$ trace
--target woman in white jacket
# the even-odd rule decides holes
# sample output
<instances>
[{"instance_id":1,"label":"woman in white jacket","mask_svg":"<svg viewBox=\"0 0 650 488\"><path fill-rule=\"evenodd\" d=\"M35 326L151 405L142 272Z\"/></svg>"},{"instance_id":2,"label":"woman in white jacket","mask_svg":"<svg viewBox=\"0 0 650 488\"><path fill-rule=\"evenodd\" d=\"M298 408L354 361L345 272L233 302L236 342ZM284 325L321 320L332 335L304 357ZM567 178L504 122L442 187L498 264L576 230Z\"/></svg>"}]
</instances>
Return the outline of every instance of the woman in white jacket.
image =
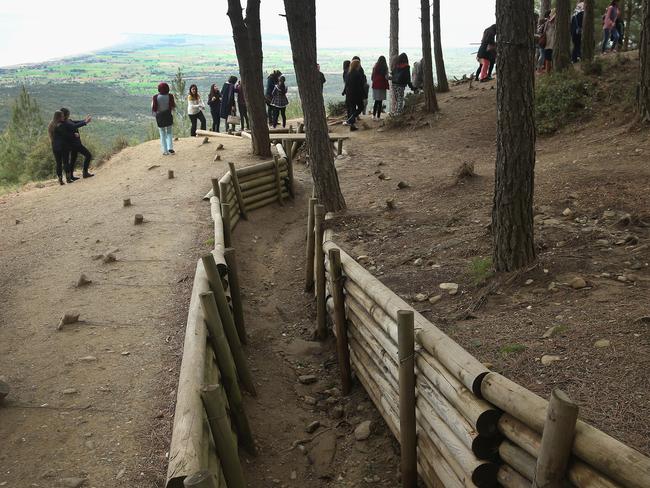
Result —
<instances>
[{"instance_id":1,"label":"woman in white jacket","mask_svg":"<svg viewBox=\"0 0 650 488\"><path fill-rule=\"evenodd\" d=\"M205 105L198 92L197 84L192 84L189 89L188 102L188 115L191 121L191 136L195 138L197 127L197 120L201 120L201 130L206 130L206 120L203 111L205 109Z\"/></svg>"}]
</instances>

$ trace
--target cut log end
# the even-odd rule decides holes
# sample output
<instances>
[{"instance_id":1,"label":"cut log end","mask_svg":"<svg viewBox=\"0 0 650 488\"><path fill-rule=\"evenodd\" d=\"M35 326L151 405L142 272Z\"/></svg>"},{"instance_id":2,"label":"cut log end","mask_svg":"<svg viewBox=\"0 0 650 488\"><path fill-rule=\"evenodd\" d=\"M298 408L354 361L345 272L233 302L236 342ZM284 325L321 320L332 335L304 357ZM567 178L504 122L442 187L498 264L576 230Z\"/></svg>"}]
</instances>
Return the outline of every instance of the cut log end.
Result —
<instances>
[{"instance_id":1,"label":"cut log end","mask_svg":"<svg viewBox=\"0 0 650 488\"><path fill-rule=\"evenodd\" d=\"M86 275L82 273L79 278L76 284L76 287L79 288L83 287L92 283L92 280L88 279Z\"/></svg>"},{"instance_id":2,"label":"cut log end","mask_svg":"<svg viewBox=\"0 0 650 488\"><path fill-rule=\"evenodd\" d=\"M217 161L221 161L221 157L218 153L217 156L216 154L214 160L215 162Z\"/></svg>"},{"instance_id":3,"label":"cut log end","mask_svg":"<svg viewBox=\"0 0 650 488\"><path fill-rule=\"evenodd\" d=\"M130 198L126 198L124 199L123 200L123 207L129 207L133 204L132 203Z\"/></svg>"},{"instance_id":4,"label":"cut log end","mask_svg":"<svg viewBox=\"0 0 650 488\"><path fill-rule=\"evenodd\" d=\"M144 220L144 218L142 214L136 214L134 217L134 225L139 225L143 224Z\"/></svg>"},{"instance_id":5,"label":"cut log end","mask_svg":"<svg viewBox=\"0 0 650 488\"><path fill-rule=\"evenodd\" d=\"M168 179L173 179L174 177L174 171L172 170L168 170Z\"/></svg>"}]
</instances>

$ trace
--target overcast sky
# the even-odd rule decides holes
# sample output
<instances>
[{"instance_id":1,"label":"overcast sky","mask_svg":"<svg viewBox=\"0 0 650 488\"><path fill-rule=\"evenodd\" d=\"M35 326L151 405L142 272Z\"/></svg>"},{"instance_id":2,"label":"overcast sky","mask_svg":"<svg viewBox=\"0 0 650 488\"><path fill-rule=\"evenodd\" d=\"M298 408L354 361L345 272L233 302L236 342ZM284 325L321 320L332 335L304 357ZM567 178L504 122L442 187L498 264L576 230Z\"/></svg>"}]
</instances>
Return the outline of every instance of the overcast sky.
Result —
<instances>
[{"instance_id":1,"label":"overcast sky","mask_svg":"<svg viewBox=\"0 0 650 488\"><path fill-rule=\"evenodd\" d=\"M38 61L91 51L119 42L126 33L231 35L226 0L195 0L187 2L175 0L88 0L69 3L54 2L50 0L31 0L25 3L9 0L0 0L0 66ZM319 47L375 47L388 46L389 0L316 0L317 8ZM480 40L483 30L494 22L495 0L441 0L443 47L461 47ZM420 43L419 11L420 0L400 0L400 42L402 46L417 47ZM286 34L286 20L278 15L284 12L283 0L262 0L262 33L267 34Z\"/></svg>"}]
</instances>

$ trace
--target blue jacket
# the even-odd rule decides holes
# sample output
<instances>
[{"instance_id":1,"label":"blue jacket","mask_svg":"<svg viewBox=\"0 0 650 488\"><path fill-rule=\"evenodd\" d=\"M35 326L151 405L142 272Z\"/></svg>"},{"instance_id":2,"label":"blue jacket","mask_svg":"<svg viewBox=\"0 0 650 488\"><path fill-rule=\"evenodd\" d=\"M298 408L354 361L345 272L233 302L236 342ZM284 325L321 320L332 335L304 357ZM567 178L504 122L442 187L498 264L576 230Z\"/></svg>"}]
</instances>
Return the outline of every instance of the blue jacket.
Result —
<instances>
[{"instance_id":1,"label":"blue jacket","mask_svg":"<svg viewBox=\"0 0 650 488\"><path fill-rule=\"evenodd\" d=\"M235 105L235 85L227 82L223 86L221 92L221 97L220 116L225 119L232 114L233 109Z\"/></svg>"}]
</instances>

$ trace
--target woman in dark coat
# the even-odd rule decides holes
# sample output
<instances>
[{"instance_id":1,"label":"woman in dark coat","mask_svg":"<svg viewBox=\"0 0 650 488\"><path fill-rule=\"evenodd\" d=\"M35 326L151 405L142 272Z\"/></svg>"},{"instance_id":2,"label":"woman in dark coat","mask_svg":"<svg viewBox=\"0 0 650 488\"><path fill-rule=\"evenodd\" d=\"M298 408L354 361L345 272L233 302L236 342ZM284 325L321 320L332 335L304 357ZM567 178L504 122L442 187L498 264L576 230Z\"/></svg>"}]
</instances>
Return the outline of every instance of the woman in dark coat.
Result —
<instances>
[{"instance_id":1,"label":"woman in dark coat","mask_svg":"<svg viewBox=\"0 0 650 488\"><path fill-rule=\"evenodd\" d=\"M392 84L395 100L395 115L400 115L404 109L405 91L407 86L414 91L414 89L411 78L411 72L408 57L405 53L401 53L398 58L397 63L392 72Z\"/></svg>"},{"instance_id":2,"label":"woman in dark coat","mask_svg":"<svg viewBox=\"0 0 650 488\"><path fill-rule=\"evenodd\" d=\"M235 94L235 86L237 81L237 77L231 76L227 82L223 86L221 92L221 103L220 112L221 118L226 119L232 115L236 115ZM226 121L226 123L226 129L228 126ZM234 124L233 129L234 131Z\"/></svg>"},{"instance_id":3,"label":"woman in dark coat","mask_svg":"<svg viewBox=\"0 0 650 488\"><path fill-rule=\"evenodd\" d=\"M69 135L63 126L64 118L64 113L59 110L54 112L53 118L48 127L48 133L52 146L52 150L56 163L56 172L58 179L60 185L64 185L63 176L63 170L65 169L67 182L70 183L74 181L69 178L69 149L71 142Z\"/></svg>"},{"instance_id":4,"label":"woman in dark coat","mask_svg":"<svg viewBox=\"0 0 650 488\"><path fill-rule=\"evenodd\" d=\"M352 132L358 130L355 125L356 119L363 111L363 102L365 95L365 90L366 78L364 74L361 70L361 66L359 60L355 60L351 62L347 75L347 79L345 87L346 100L346 104L348 108L349 117L343 125L349 125Z\"/></svg>"},{"instance_id":5,"label":"woman in dark coat","mask_svg":"<svg viewBox=\"0 0 650 488\"><path fill-rule=\"evenodd\" d=\"M210 90L208 98L208 105L210 108L212 119L212 132L219 132L220 128L220 123L221 117L220 113L221 99L221 94L218 89L216 84L212 84Z\"/></svg>"}]
</instances>

